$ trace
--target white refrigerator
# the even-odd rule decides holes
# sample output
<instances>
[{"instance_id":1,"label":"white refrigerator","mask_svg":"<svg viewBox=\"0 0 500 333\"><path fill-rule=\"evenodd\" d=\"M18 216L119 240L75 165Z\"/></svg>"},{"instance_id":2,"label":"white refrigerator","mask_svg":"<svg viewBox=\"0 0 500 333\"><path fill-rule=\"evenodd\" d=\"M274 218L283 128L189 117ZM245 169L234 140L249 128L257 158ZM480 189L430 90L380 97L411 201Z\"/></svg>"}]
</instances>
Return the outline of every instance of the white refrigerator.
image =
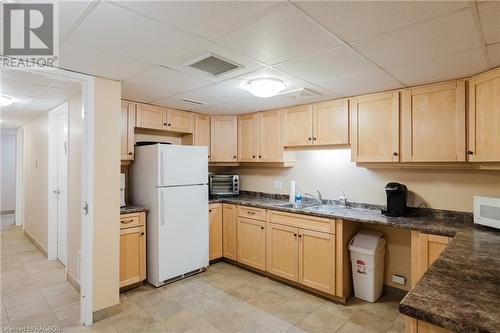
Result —
<instances>
[{"instance_id":1,"label":"white refrigerator","mask_svg":"<svg viewBox=\"0 0 500 333\"><path fill-rule=\"evenodd\" d=\"M208 254L208 231L209 227L208 216L208 147L181 146L157 143L150 145L135 147L135 159L131 165L132 203L139 205L143 205L149 208L146 227L147 241L147 281L157 287L174 280L197 273L207 267L209 263Z\"/></svg>"}]
</instances>

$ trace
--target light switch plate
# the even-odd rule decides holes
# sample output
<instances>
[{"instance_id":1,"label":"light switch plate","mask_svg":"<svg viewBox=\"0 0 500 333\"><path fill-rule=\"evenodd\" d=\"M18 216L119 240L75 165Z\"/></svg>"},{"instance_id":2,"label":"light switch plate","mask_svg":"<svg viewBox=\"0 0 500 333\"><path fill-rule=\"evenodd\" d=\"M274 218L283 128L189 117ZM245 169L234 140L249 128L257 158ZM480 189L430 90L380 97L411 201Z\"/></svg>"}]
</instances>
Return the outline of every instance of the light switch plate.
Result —
<instances>
[{"instance_id":1,"label":"light switch plate","mask_svg":"<svg viewBox=\"0 0 500 333\"><path fill-rule=\"evenodd\" d=\"M273 189L276 190L281 190L282 188L282 182L279 180L275 180L273 183Z\"/></svg>"}]
</instances>

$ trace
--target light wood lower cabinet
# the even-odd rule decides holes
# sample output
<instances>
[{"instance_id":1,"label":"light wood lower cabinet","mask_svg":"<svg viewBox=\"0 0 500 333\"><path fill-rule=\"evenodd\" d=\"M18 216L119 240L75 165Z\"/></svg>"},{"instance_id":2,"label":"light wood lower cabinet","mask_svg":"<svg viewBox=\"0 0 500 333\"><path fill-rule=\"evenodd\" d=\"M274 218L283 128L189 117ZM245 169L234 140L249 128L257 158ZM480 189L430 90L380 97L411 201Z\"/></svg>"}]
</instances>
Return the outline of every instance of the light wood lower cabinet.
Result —
<instances>
[{"instance_id":1,"label":"light wood lower cabinet","mask_svg":"<svg viewBox=\"0 0 500 333\"><path fill-rule=\"evenodd\" d=\"M146 234L145 213L121 214L120 221L120 279L119 284L120 288L144 281L146 277Z\"/></svg>"},{"instance_id":2,"label":"light wood lower cabinet","mask_svg":"<svg viewBox=\"0 0 500 333\"><path fill-rule=\"evenodd\" d=\"M335 248L335 235L307 230L303 229L299 229L299 283L332 295L336 295L335 272L336 261Z\"/></svg>"},{"instance_id":3,"label":"light wood lower cabinet","mask_svg":"<svg viewBox=\"0 0 500 333\"><path fill-rule=\"evenodd\" d=\"M264 271L266 270L266 223L262 221L242 217L238 217L237 230L237 261L241 263L258 269Z\"/></svg>"},{"instance_id":4,"label":"light wood lower cabinet","mask_svg":"<svg viewBox=\"0 0 500 333\"><path fill-rule=\"evenodd\" d=\"M209 260L217 259L222 257L223 253L223 229L222 208L222 204L210 204L209 207Z\"/></svg>"},{"instance_id":5,"label":"light wood lower cabinet","mask_svg":"<svg viewBox=\"0 0 500 333\"><path fill-rule=\"evenodd\" d=\"M441 327L436 326L426 322L409 317L406 317L406 321L405 325L406 327L405 332L408 333L452 333L452 331L446 329Z\"/></svg>"},{"instance_id":6,"label":"light wood lower cabinet","mask_svg":"<svg viewBox=\"0 0 500 333\"><path fill-rule=\"evenodd\" d=\"M299 248L299 243L298 239L299 229L297 228L271 223L268 223L267 234L267 242L266 251L267 261L266 263L268 272L292 281L298 282Z\"/></svg>"},{"instance_id":7,"label":"light wood lower cabinet","mask_svg":"<svg viewBox=\"0 0 500 333\"><path fill-rule=\"evenodd\" d=\"M415 285L425 272L439 256L441 253L447 246L450 240L449 237L426 234L416 231L412 231L411 236L411 287L416 286Z\"/></svg>"},{"instance_id":8,"label":"light wood lower cabinet","mask_svg":"<svg viewBox=\"0 0 500 333\"><path fill-rule=\"evenodd\" d=\"M237 206L232 204L223 204L223 219L222 217L223 225L223 257L233 260L237 260Z\"/></svg>"}]
</instances>

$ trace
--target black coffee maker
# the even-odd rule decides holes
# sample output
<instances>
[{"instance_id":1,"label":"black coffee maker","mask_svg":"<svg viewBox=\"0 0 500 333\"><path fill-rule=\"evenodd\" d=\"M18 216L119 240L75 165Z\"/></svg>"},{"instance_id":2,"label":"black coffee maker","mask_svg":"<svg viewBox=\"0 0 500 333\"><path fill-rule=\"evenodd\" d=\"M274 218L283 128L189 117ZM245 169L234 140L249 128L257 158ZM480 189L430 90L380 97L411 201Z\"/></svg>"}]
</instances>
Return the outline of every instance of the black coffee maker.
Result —
<instances>
[{"instance_id":1,"label":"black coffee maker","mask_svg":"<svg viewBox=\"0 0 500 333\"><path fill-rule=\"evenodd\" d=\"M387 210L382 210L382 213L387 216L397 217L401 216L405 216L406 210L408 189L405 185L395 182L391 182L386 184L385 189L387 196Z\"/></svg>"}]
</instances>

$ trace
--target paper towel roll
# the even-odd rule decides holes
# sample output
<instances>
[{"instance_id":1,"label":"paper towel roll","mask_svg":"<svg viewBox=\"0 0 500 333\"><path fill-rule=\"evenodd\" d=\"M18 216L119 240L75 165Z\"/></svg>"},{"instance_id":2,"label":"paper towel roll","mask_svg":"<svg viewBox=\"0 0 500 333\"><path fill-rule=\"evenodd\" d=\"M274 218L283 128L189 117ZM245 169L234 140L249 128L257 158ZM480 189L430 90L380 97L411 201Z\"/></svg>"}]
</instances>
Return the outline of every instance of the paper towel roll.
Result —
<instances>
[{"instance_id":1,"label":"paper towel roll","mask_svg":"<svg viewBox=\"0 0 500 333\"><path fill-rule=\"evenodd\" d=\"M295 200L295 194L296 182L292 180L289 185L289 202L294 202Z\"/></svg>"}]
</instances>

